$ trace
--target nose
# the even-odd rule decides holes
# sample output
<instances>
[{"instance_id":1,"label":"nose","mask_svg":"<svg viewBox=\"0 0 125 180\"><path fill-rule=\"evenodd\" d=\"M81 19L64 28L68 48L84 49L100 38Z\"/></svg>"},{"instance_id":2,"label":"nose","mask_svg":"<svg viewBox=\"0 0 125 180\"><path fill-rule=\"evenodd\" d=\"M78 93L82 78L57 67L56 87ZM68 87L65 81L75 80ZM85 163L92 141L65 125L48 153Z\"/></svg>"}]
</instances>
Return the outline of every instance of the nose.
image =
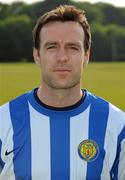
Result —
<instances>
[{"instance_id":1,"label":"nose","mask_svg":"<svg viewBox=\"0 0 125 180\"><path fill-rule=\"evenodd\" d=\"M59 48L58 52L57 53L57 60L61 62L65 62L68 61L68 55L66 49L63 48Z\"/></svg>"}]
</instances>

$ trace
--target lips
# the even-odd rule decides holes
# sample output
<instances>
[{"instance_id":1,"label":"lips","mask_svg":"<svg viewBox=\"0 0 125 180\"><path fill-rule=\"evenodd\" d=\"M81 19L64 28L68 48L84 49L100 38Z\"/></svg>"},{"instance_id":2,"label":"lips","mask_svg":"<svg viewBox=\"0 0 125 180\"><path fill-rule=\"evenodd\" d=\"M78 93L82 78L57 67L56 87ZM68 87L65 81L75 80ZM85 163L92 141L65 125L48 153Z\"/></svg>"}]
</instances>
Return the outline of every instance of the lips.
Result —
<instances>
[{"instance_id":1,"label":"lips","mask_svg":"<svg viewBox=\"0 0 125 180\"><path fill-rule=\"evenodd\" d=\"M65 68L58 68L53 70L55 71L53 72L70 72L72 70Z\"/></svg>"}]
</instances>

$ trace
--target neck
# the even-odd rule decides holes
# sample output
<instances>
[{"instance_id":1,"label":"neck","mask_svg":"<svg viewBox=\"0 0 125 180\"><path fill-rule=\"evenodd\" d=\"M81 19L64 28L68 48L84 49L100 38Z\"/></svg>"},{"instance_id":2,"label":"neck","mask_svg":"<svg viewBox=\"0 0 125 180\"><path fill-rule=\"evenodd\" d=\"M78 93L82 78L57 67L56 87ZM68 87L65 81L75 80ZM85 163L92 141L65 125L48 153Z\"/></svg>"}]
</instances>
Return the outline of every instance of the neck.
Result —
<instances>
[{"instance_id":1,"label":"neck","mask_svg":"<svg viewBox=\"0 0 125 180\"><path fill-rule=\"evenodd\" d=\"M80 84L76 85L76 86L69 89L57 89L48 87L44 85L41 87L39 87L37 94L40 100L45 104L49 106L58 107L63 107L70 106L76 103L80 100L82 96L82 92L80 88Z\"/></svg>"}]
</instances>

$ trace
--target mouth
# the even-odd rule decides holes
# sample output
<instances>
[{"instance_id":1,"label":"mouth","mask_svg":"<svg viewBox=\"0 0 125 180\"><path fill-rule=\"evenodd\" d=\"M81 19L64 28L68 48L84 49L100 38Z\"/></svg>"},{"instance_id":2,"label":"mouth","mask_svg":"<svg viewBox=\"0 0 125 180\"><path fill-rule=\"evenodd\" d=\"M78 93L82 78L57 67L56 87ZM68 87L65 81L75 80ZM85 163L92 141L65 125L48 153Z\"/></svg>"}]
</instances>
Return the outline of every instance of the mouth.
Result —
<instances>
[{"instance_id":1,"label":"mouth","mask_svg":"<svg viewBox=\"0 0 125 180\"><path fill-rule=\"evenodd\" d=\"M63 77L68 75L71 71L66 69L56 69L58 70L54 70L54 73L62 77L63 75Z\"/></svg>"},{"instance_id":2,"label":"mouth","mask_svg":"<svg viewBox=\"0 0 125 180\"><path fill-rule=\"evenodd\" d=\"M63 72L61 73L66 72L71 72L71 70L70 69L62 68L61 68L54 69L54 72Z\"/></svg>"}]
</instances>

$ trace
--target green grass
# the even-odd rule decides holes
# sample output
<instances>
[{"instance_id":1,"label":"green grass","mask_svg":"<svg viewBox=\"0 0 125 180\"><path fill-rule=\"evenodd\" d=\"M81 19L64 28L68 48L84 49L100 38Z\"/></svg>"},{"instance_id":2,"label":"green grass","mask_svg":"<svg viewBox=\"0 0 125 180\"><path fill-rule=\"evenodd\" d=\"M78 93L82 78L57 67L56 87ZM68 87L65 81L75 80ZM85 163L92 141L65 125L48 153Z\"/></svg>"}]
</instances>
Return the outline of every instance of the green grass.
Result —
<instances>
[{"instance_id":1,"label":"green grass","mask_svg":"<svg viewBox=\"0 0 125 180\"><path fill-rule=\"evenodd\" d=\"M104 98L123 110L125 110L125 63L90 63L86 68L85 66L85 71L82 78L82 87L86 88L87 89L93 93ZM34 64L23 64L18 63L20 64L0 64L0 105L27 91L28 91L35 87L39 86L40 76L39 68Z\"/></svg>"}]
</instances>

